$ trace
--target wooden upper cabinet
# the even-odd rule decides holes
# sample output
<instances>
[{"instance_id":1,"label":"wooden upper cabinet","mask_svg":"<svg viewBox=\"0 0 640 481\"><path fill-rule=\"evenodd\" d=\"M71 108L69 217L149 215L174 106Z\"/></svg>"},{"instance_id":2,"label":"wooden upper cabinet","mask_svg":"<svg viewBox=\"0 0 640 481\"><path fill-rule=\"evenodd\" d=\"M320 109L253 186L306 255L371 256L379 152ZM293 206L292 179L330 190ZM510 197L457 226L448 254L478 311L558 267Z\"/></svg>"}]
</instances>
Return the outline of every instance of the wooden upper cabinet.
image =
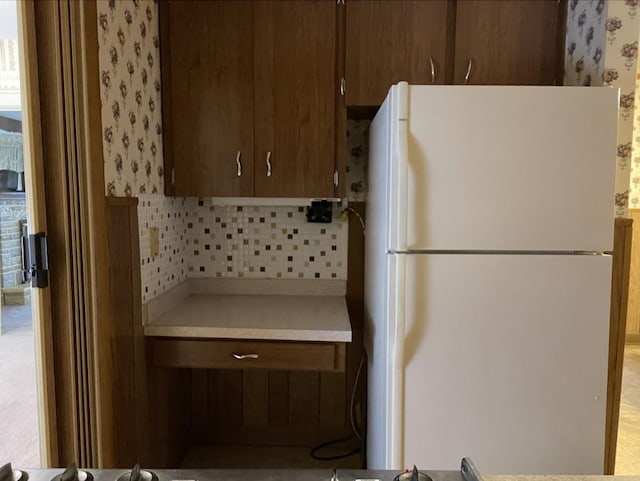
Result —
<instances>
[{"instance_id":1,"label":"wooden upper cabinet","mask_svg":"<svg viewBox=\"0 0 640 481\"><path fill-rule=\"evenodd\" d=\"M336 120L335 101L337 93L336 68L336 50L337 6L335 1L254 1L254 59L255 165L255 197L334 197L333 173L335 168L335 136Z\"/></svg>"},{"instance_id":2,"label":"wooden upper cabinet","mask_svg":"<svg viewBox=\"0 0 640 481\"><path fill-rule=\"evenodd\" d=\"M180 1L161 2L161 42L163 89L163 114L166 166L174 169L174 195L233 196L253 195L253 74L252 7L250 2L205 1ZM167 182L171 183L171 173L167 172Z\"/></svg>"},{"instance_id":3,"label":"wooden upper cabinet","mask_svg":"<svg viewBox=\"0 0 640 481\"><path fill-rule=\"evenodd\" d=\"M456 19L454 84L463 84L470 60L471 62L468 84L519 85L553 85L557 78L557 63L562 51L558 46L558 24L560 3L555 0L522 0L514 1L494 0L458 0L456 4Z\"/></svg>"},{"instance_id":4,"label":"wooden upper cabinet","mask_svg":"<svg viewBox=\"0 0 640 481\"><path fill-rule=\"evenodd\" d=\"M400 81L405 81L416 84L445 83L445 67L447 28L447 0L346 0L346 105L353 106L380 105L385 98L391 85ZM433 61L436 81L432 82L431 60Z\"/></svg>"},{"instance_id":5,"label":"wooden upper cabinet","mask_svg":"<svg viewBox=\"0 0 640 481\"><path fill-rule=\"evenodd\" d=\"M336 65L337 3L329 0L309 1L208 1L166 0L161 3L161 56L163 83L163 111L165 150L166 192L171 195L193 196L334 197L337 80Z\"/></svg>"}]
</instances>

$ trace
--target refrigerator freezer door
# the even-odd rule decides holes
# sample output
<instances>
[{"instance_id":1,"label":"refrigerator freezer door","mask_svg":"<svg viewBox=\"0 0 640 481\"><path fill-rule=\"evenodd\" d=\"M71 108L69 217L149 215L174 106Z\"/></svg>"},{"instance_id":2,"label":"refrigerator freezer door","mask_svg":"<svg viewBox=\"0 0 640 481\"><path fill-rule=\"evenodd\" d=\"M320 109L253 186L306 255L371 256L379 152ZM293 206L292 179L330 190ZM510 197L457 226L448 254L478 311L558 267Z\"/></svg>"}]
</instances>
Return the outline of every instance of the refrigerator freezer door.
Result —
<instances>
[{"instance_id":1,"label":"refrigerator freezer door","mask_svg":"<svg viewBox=\"0 0 640 481\"><path fill-rule=\"evenodd\" d=\"M408 187L403 189L401 183L392 183L390 197L408 196L407 232L405 245L394 245L392 237L390 249L562 251L604 251L612 249L618 91L612 88L468 86L408 86ZM401 156L391 159L403 162ZM392 170L403 171L399 165Z\"/></svg>"},{"instance_id":2,"label":"refrigerator freezer door","mask_svg":"<svg viewBox=\"0 0 640 481\"><path fill-rule=\"evenodd\" d=\"M406 304L403 466L425 466L431 469L458 469L461 457L470 456L483 472L499 474L603 474L611 264L609 256L523 255L406 255Z\"/></svg>"}]
</instances>

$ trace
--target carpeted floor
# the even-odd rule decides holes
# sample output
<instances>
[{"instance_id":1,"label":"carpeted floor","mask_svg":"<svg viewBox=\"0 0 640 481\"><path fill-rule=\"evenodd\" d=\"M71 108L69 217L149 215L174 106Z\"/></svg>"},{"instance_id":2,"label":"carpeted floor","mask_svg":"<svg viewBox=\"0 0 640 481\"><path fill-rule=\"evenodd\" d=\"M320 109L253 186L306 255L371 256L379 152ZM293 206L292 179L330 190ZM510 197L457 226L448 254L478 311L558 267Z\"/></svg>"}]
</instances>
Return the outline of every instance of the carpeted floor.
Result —
<instances>
[{"instance_id":1,"label":"carpeted floor","mask_svg":"<svg viewBox=\"0 0 640 481\"><path fill-rule=\"evenodd\" d=\"M619 424L615 475L640 475L640 344L627 344L625 347Z\"/></svg>"},{"instance_id":2,"label":"carpeted floor","mask_svg":"<svg viewBox=\"0 0 640 481\"><path fill-rule=\"evenodd\" d=\"M15 468L33 468L40 467L40 460L38 439L34 344L30 305L24 306L2 306L2 332L0 336L0 465L10 461Z\"/></svg>"}]
</instances>

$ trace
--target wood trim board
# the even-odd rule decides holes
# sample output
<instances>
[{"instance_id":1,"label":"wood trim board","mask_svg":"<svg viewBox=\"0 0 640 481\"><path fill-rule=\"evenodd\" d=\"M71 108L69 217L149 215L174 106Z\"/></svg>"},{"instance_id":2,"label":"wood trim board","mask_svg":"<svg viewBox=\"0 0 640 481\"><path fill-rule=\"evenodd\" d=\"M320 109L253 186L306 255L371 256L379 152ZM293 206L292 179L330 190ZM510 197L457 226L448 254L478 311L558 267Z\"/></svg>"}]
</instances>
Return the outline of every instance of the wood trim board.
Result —
<instances>
[{"instance_id":1,"label":"wood trim board","mask_svg":"<svg viewBox=\"0 0 640 481\"><path fill-rule=\"evenodd\" d=\"M35 4L33 0L17 2L19 54L21 77L21 96L23 119L23 139L25 162L25 187L29 194L27 198L27 210L30 226L30 232L47 232L44 164L42 148L43 144L39 82L38 48L36 37L36 19ZM32 293L32 302L36 363L36 380L38 387L38 395L40 460L43 467L58 465L58 444L56 406L56 394L54 378L54 353L52 328L51 293L48 289L34 289Z\"/></svg>"},{"instance_id":2,"label":"wood trim board","mask_svg":"<svg viewBox=\"0 0 640 481\"><path fill-rule=\"evenodd\" d=\"M630 259L631 253L632 219L615 219L613 259L611 297L610 331L609 336L609 353L607 391L605 437L604 474L614 474L616 453L622 376L622 367L624 356L625 329L627 313L627 303L629 288Z\"/></svg>"}]
</instances>

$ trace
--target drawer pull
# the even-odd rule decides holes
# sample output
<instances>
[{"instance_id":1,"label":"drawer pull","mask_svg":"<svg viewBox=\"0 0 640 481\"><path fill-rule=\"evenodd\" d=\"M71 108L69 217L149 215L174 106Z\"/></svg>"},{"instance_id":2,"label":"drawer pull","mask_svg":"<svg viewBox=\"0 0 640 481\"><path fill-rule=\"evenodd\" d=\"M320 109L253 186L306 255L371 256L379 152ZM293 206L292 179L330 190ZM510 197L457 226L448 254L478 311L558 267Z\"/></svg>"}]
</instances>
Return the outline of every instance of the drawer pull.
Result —
<instances>
[{"instance_id":1,"label":"drawer pull","mask_svg":"<svg viewBox=\"0 0 640 481\"><path fill-rule=\"evenodd\" d=\"M470 57L469 60L466 73L464 79L464 83L465 85L469 83L470 75L471 77L472 65L472 60Z\"/></svg>"},{"instance_id":2,"label":"drawer pull","mask_svg":"<svg viewBox=\"0 0 640 481\"><path fill-rule=\"evenodd\" d=\"M237 152L236 161L237 171L237 175L239 178L242 174L241 154L241 151L239 151Z\"/></svg>"},{"instance_id":3,"label":"drawer pull","mask_svg":"<svg viewBox=\"0 0 640 481\"><path fill-rule=\"evenodd\" d=\"M435 84L436 82L436 70L434 61L432 57L430 57L429 60L430 64L431 78L431 84Z\"/></svg>"},{"instance_id":4,"label":"drawer pull","mask_svg":"<svg viewBox=\"0 0 640 481\"><path fill-rule=\"evenodd\" d=\"M272 174L272 168L270 158L271 160L271 153L270 150L267 154L266 158L267 172L267 177L270 177Z\"/></svg>"},{"instance_id":5,"label":"drawer pull","mask_svg":"<svg viewBox=\"0 0 640 481\"><path fill-rule=\"evenodd\" d=\"M241 353L232 353L232 356L236 359L240 360L247 359L258 359L260 354L256 353L240 354Z\"/></svg>"}]
</instances>

